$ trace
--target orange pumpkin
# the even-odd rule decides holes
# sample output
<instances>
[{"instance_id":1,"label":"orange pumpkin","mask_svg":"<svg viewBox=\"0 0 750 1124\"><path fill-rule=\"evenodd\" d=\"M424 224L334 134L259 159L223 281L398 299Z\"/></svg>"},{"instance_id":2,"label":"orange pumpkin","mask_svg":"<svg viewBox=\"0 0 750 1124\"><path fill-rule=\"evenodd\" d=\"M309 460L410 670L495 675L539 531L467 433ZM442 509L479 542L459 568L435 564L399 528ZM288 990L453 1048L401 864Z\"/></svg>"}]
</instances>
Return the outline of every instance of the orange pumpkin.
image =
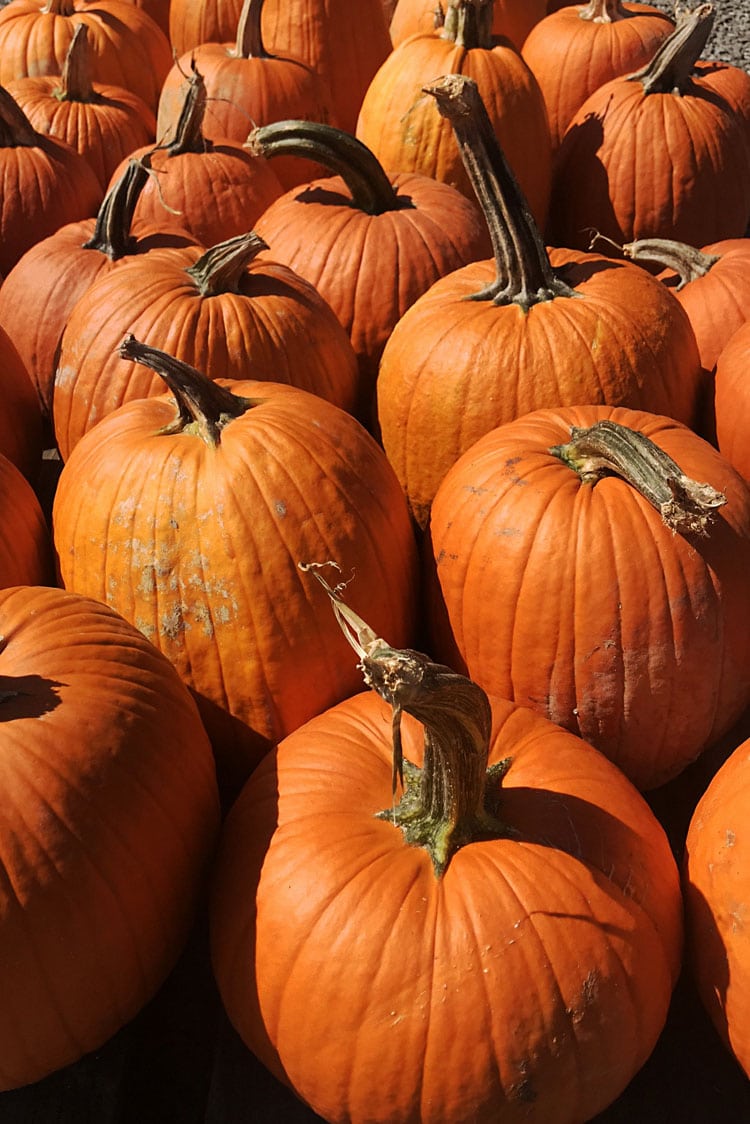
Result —
<instances>
[{"instance_id":1,"label":"orange pumpkin","mask_svg":"<svg viewBox=\"0 0 750 1124\"><path fill-rule=\"evenodd\" d=\"M458 651L469 672L485 689L529 706L581 736L611 758L641 789L653 788L671 779L734 724L750 703L750 488L714 447L672 419L622 408L582 406L535 411L487 433L449 470L433 501L429 534L436 581L436 649L443 659Z\"/></svg>"},{"instance_id":2,"label":"orange pumpkin","mask_svg":"<svg viewBox=\"0 0 750 1124\"><path fill-rule=\"evenodd\" d=\"M556 245L586 247L592 228L620 245L642 238L667 238L698 246L745 235L750 219L750 74L738 67L699 59L715 19L713 4L707 2L681 14L675 29L642 71L607 82L587 98L569 124L561 144L555 166L548 238Z\"/></svg>"},{"instance_id":3,"label":"orange pumpkin","mask_svg":"<svg viewBox=\"0 0 750 1124\"><path fill-rule=\"evenodd\" d=\"M429 88L454 124L490 223L496 259L470 264L436 282L399 320L383 351L376 388L378 416L383 445L407 495L412 512L420 526L426 526L433 496L448 469L478 438L500 424L540 407L595 403L630 406L669 415L690 424L696 420L704 386L695 337L685 312L661 283L633 264L568 250L547 251L502 154L474 83L462 76L451 76Z\"/></svg>"},{"instance_id":4,"label":"orange pumpkin","mask_svg":"<svg viewBox=\"0 0 750 1124\"><path fill-rule=\"evenodd\" d=\"M0 833L0 1089L7 1090L31 1083L100 1047L153 997L176 961L191 928L218 828L219 808L212 755L193 700L166 659L135 630L104 605L56 589L24 586L0 591L0 714L0 782L4 796Z\"/></svg>"},{"instance_id":5,"label":"orange pumpkin","mask_svg":"<svg viewBox=\"0 0 750 1124\"><path fill-rule=\"evenodd\" d=\"M314 287L283 265L256 257L266 244L252 234L224 242L204 252L199 247L159 251L130 260L101 278L86 290L71 312L61 339L53 399L53 417L58 447L64 461L84 434L124 402L164 392L158 374L119 355L117 348L125 334L138 332L146 344L170 348L175 357L209 372L212 378L245 379L250 371L259 380L287 383L329 400L344 410L353 409L357 393L357 362L345 331Z\"/></svg>"},{"instance_id":6,"label":"orange pumpkin","mask_svg":"<svg viewBox=\"0 0 750 1124\"><path fill-rule=\"evenodd\" d=\"M186 364L130 338L122 353L157 370L173 393L128 403L98 423L78 444L62 470L53 510L54 534L64 586L107 602L135 624L168 656L197 697L228 787L234 788L276 740L328 706L359 689L355 669L339 658L346 645L332 618L321 620L297 562L341 558L356 572L359 603L380 627L409 643L416 611L416 549L403 496L380 447L350 415L313 394L270 382L213 382Z\"/></svg>"},{"instance_id":7,"label":"orange pumpkin","mask_svg":"<svg viewBox=\"0 0 750 1124\"><path fill-rule=\"evenodd\" d=\"M455 17L448 31L413 36L392 51L370 83L357 122L356 134L374 153L384 167L402 171L416 171L452 185L472 198L472 187L449 123L436 113L432 99L424 97L423 86L446 74L461 74L476 81L492 124L539 225L546 223L551 185L551 142L543 96L530 69L509 41L492 39L490 24L491 10L482 0L450 0L449 9Z\"/></svg>"},{"instance_id":8,"label":"orange pumpkin","mask_svg":"<svg viewBox=\"0 0 750 1124\"><path fill-rule=\"evenodd\" d=\"M343 702L291 734L253 775L228 815L219 848L211 906L212 961L223 1003L239 1035L269 1069L326 1120L364 1124L556 1122L570 1124L592 1118L614 1100L652 1050L663 1026L681 952L681 902L677 869L662 830L640 796L600 753L529 711L485 696L474 684L412 652L395 651L373 633L360 655L367 680L388 702L369 692ZM406 791L398 803L392 789L402 763Z\"/></svg>"},{"instance_id":9,"label":"orange pumpkin","mask_svg":"<svg viewBox=\"0 0 750 1124\"><path fill-rule=\"evenodd\" d=\"M154 142L156 123L152 110L137 96L127 89L92 81L87 24L78 24L76 29L60 76L38 76L21 78L9 83L7 89L22 109L37 132L64 140L85 158L96 174L102 190L106 190L115 167L135 149Z\"/></svg>"},{"instance_id":10,"label":"orange pumpkin","mask_svg":"<svg viewBox=\"0 0 750 1124\"><path fill-rule=\"evenodd\" d=\"M492 8L492 35L508 38L519 51L530 32L546 13L546 0L489 0L487 6ZM438 30L445 23L446 0L398 0L390 24L390 33L394 47L412 35Z\"/></svg>"}]
</instances>

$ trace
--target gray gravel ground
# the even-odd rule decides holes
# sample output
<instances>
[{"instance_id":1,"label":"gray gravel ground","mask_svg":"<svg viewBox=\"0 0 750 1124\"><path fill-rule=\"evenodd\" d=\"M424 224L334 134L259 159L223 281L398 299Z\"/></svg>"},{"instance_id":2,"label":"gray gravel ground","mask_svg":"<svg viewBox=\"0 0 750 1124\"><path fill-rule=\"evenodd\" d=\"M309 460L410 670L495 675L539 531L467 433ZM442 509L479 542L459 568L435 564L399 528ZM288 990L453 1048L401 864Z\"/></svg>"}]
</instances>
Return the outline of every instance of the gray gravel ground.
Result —
<instances>
[{"instance_id":1,"label":"gray gravel ground","mask_svg":"<svg viewBox=\"0 0 750 1124\"><path fill-rule=\"evenodd\" d=\"M750 0L715 0L715 22L710 38L702 55L704 59L722 61L742 68L750 72ZM675 9L675 0L646 0L672 16ZM696 6L696 0L683 6L692 7Z\"/></svg>"}]
</instances>

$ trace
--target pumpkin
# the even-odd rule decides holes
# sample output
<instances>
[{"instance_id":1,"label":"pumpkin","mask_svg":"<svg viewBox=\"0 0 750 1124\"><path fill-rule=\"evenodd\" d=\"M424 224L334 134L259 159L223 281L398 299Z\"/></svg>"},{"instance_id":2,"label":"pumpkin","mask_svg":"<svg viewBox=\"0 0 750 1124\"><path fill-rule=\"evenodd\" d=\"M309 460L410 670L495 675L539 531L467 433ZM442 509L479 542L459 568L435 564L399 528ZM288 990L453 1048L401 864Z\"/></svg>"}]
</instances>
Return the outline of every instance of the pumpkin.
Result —
<instances>
[{"instance_id":1,"label":"pumpkin","mask_svg":"<svg viewBox=\"0 0 750 1124\"><path fill-rule=\"evenodd\" d=\"M102 277L85 291L71 312L61 339L53 399L53 419L58 447L64 461L85 432L126 401L164 392L159 376L145 366L119 356L117 348L125 333L141 333L143 343L172 349L176 358L205 369L215 378L245 379L250 371L256 379L290 384L319 395L346 410L352 409L357 395L357 362L345 332L316 289L285 266L256 257L267 245L252 233L220 244L204 252L197 247L155 252L131 260Z\"/></svg>"},{"instance_id":2,"label":"pumpkin","mask_svg":"<svg viewBox=\"0 0 750 1124\"><path fill-rule=\"evenodd\" d=\"M490 0L489 6L492 10L492 35L506 37L519 51L532 28L546 15L546 0ZM441 0L398 0L390 24L391 39L395 47L412 35L440 29L445 24L447 1Z\"/></svg>"},{"instance_id":3,"label":"pumpkin","mask_svg":"<svg viewBox=\"0 0 750 1124\"><path fill-rule=\"evenodd\" d=\"M750 386L747 375L750 356L750 326L745 322L731 337L720 354L716 364L714 408L717 444L721 451L746 480L750 481L750 456L748 452L748 431L750 424Z\"/></svg>"},{"instance_id":4,"label":"pumpkin","mask_svg":"<svg viewBox=\"0 0 750 1124\"><path fill-rule=\"evenodd\" d=\"M7 332L0 326L0 398L3 404L0 413L0 453L11 461L33 485L37 483L43 451L43 421L39 402L31 379L23 361Z\"/></svg>"},{"instance_id":5,"label":"pumpkin","mask_svg":"<svg viewBox=\"0 0 750 1124\"><path fill-rule=\"evenodd\" d=\"M31 483L4 454L0 452L0 512L3 522L3 533L0 537L0 589L18 585L53 585L54 571L50 532L40 501ZM41 456L34 474L35 484L40 473ZM23 420L16 414L16 423Z\"/></svg>"},{"instance_id":6,"label":"pumpkin","mask_svg":"<svg viewBox=\"0 0 750 1124\"><path fill-rule=\"evenodd\" d=\"M346 329L358 360L360 376L358 415L371 421L374 384L381 354L392 329L409 306L441 276L490 252L489 236L478 207L453 188L418 173L388 173L366 146L341 130L321 124L290 120L259 128L248 138L252 149L273 160L286 154L311 156L337 174L320 179L286 193L268 207L255 226L276 257L315 286Z\"/></svg>"},{"instance_id":7,"label":"pumpkin","mask_svg":"<svg viewBox=\"0 0 750 1124\"><path fill-rule=\"evenodd\" d=\"M383 352L376 386L378 418L384 448L401 482L418 525L425 528L436 489L450 466L484 433L520 415L542 407L594 403L624 405L670 415L691 425L697 417L703 380L695 338L684 310L663 285L637 266L571 250L547 251L502 153L474 82L458 74L426 87L451 120L490 224L496 259L469 264L438 281L412 305L396 325Z\"/></svg>"},{"instance_id":8,"label":"pumpkin","mask_svg":"<svg viewBox=\"0 0 750 1124\"><path fill-rule=\"evenodd\" d=\"M0 197L0 272L4 277L27 250L37 242L55 232L60 226L95 214L103 193L94 172L85 159L65 142L36 132L9 92L0 86L0 178L4 188Z\"/></svg>"},{"instance_id":9,"label":"pumpkin","mask_svg":"<svg viewBox=\"0 0 750 1124\"><path fill-rule=\"evenodd\" d=\"M265 47L261 31L261 17L264 0L244 0L234 43L205 42L176 60L163 85L159 101L158 132L161 137L166 136L176 120L183 100L186 75L193 69L198 69L203 77L210 106L203 123L203 136L216 141L230 139L242 144L255 126L285 119L304 119L332 123L331 95L315 71L298 59L271 54ZM285 190L321 174L320 168L299 158L281 158L274 162L274 169Z\"/></svg>"},{"instance_id":10,"label":"pumpkin","mask_svg":"<svg viewBox=\"0 0 750 1124\"><path fill-rule=\"evenodd\" d=\"M283 188L274 171L264 159L239 143L226 139L214 142L204 135L203 126L207 111L208 97L203 76L194 67L182 97L182 107L168 138L161 145L133 150L131 159L148 155L153 174L140 193L133 216L141 221L188 230L204 247L247 232L271 202L283 193ZM124 162L115 171L113 178L117 178L123 170Z\"/></svg>"},{"instance_id":11,"label":"pumpkin","mask_svg":"<svg viewBox=\"0 0 750 1124\"><path fill-rule=\"evenodd\" d=\"M614 761L639 788L650 789L670 780L731 727L750 703L750 489L725 458L695 433L669 418L623 408L584 406L535 411L487 433L449 470L433 501L429 533L434 585L434 650L446 660L457 650L470 675L487 690L529 706L590 742Z\"/></svg>"},{"instance_id":12,"label":"pumpkin","mask_svg":"<svg viewBox=\"0 0 750 1124\"><path fill-rule=\"evenodd\" d=\"M522 54L540 86L548 113L553 150L558 148L566 128L587 97L608 81L635 71L649 63L658 48L674 29L674 22L667 14L648 4L624 2L620 0L589 0L586 4L566 5L537 22L523 43Z\"/></svg>"},{"instance_id":13,"label":"pumpkin","mask_svg":"<svg viewBox=\"0 0 750 1124\"><path fill-rule=\"evenodd\" d=\"M472 189L450 124L435 113L433 101L423 95L423 87L444 75L460 73L476 81L492 124L539 225L546 223L551 184L551 144L544 99L534 76L516 49L506 39L494 40L491 33L491 7L482 0L449 0L448 13L453 17L442 32L412 36L392 51L370 83L363 101L355 134L374 152L384 167L403 171L417 171L452 185L472 198Z\"/></svg>"},{"instance_id":14,"label":"pumpkin","mask_svg":"<svg viewBox=\"0 0 750 1124\"><path fill-rule=\"evenodd\" d=\"M87 24L80 24L76 27L60 77L50 75L21 78L9 83L7 88L38 133L57 137L67 142L86 159L96 174L102 190L106 190L115 167L135 149L154 142L156 123L152 111L139 97L124 88L92 81Z\"/></svg>"},{"instance_id":15,"label":"pumpkin","mask_svg":"<svg viewBox=\"0 0 750 1124\"><path fill-rule=\"evenodd\" d=\"M604 84L583 103L566 130L556 159L548 236L555 245L585 247L592 228L620 245L643 238L667 238L698 246L744 236L750 220L750 75L740 68L712 61L698 61L714 22L714 5L707 2L681 14L675 28L644 69Z\"/></svg>"},{"instance_id":16,"label":"pumpkin","mask_svg":"<svg viewBox=\"0 0 750 1124\"><path fill-rule=\"evenodd\" d=\"M148 158L130 160L103 200L96 217L66 224L27 250L8 274L0 287L0 321L15 345L36 389L45 419L49 423L58 346L62 332L76 301L96 278L132 257L153 249L193 245L195 241L188 233L172 229L165 230L133 221L133 213L139 193L148 179Z\"/></svg>"},{"instance_id":17,"label":"pumpkin","mask_svg":"<svg viewBox=\"0 0 750 1124\"><path fill-rule=\"evenodd\" d=\"M0 84L28 75L60 74L76 27L82 23L87 26L94 60L94 79L130 90L137 95L155 112L161 85L171 64L171 50L167 38L151 17L139 7L124 0L16 0L0 10Z\"/></svg>"},{"instance_id":18,"label":"pumpkin","mask_svg":"<svg viewBox=\"0 0 750 1124\"><path fill-rule=\"evenodd\" d=\"M382 0L358 0L355 5L348 0L266 0L263 9L263 36L268 49L273 55L300 60L318 75L332 96L332 119L341 127L353 133L362 98L372 76L391 50L391 43ZM177 56L181 57L204 43L225 43L235 36L244 0L172 0L170 12L170 37Z\"/></svg>"},{"instance_id":19,"label":"pumpkin","mask_svg":"<svg viewBox=\"0 0 750 1124\"><path fill-rule=\"evenodd\" d=\"M748 897L747 873L750 868L747 853L747 776L750 754L750 741L744 740L720 766L701 797L689 822L683 864L688 963L703 1005L722 1040L746 1074L750 1076L750 980L748 972L747 927L744 919Z\"/></svg>"},{"instance_id":20,"label":"pumpkin","mask_svg":"<svg viewBox=\"0 0 750 1124\"><path fill-rule=\"evenodd\" d=\"M615 1098L650 1053L661 1030L681 958L681 905L677 872L664 833L640 796L602 755L535 714L501 700L491 700L474 684L417 653L395 650L370 629L355 635L366 680L375 690L349 698L291 734L256 770L227 816L215 868L210 917L213 967L226 1012L247 1046L325 1120L360 1124L574 1122L592 1118ZM391 788L403 768L404 793Z\"/></svg>"},{"instance_id":21,"label":"pumpkin","mask_svg":"<svg viewBox=\"0 0 750 1124\"><path fill-rule=\"evenodd\" d=\"M191 697L168 662L136 630L103 605L57 589L23 586L0 591L0 629L4 639L0 658L3 816L0 831L0 975L3 1000L0 1016L0 1090L28 1084L100 1047L147 1003L166 978L188 937L218 828L219 810L211 749Z\"/></svg>"},{"instance_id":22,"label":"pumpkin","mask_svg":"<svg viewBox=\"0 0 750 1124\"><path fill-rule=\"evenodd\" d=\"M336 660L344 641L333 623L321 622L297 564L300 554L347 558L357 575L362 607L406 643L411 639L416 609L416 549L403 496L380 447L352 417L330 403L296 388L260 381L214 381L162 351L129 338L122 345L123 355L158 372L173 393L130 402L103 419L78 443L63 468L55 497L52 521L61 577L66 588L106 601L141 630L172 662L196 695L216 751L224 787L232 792L271 744L315 714L359 688L355 670Z\"/></svg>"}]
</instances>

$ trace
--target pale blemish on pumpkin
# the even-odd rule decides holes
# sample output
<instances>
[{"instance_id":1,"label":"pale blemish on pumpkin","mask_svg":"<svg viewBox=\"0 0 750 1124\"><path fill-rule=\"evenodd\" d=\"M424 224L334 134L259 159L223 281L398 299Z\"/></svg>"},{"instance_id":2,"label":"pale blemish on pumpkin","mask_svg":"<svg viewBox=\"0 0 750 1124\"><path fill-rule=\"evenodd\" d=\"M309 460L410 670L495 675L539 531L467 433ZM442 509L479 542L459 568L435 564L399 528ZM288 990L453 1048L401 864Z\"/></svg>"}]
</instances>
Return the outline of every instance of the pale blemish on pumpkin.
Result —
<instances>
[{"instance_id":1,"label":"pale blemish on pumpkin","mask_svg":"<svg viewBox=\"0 0 750 1124\"><path fill-rule=\"evenodd\" d=\"M733 933L743 932L746 925L747 905L743 901L732 905L729 910L729 916L731 920L731 928Z\"/></svg>"},{"instance_id":2,"label":"pale blemish on pumpkin","mask_svg":"<svg viewBox=\"0 0 750 1124\"><path fill-rule=\"evenodd\" d=\"M276 511L279 516L283 517L286 515L287 511L286 505L282 501L278 500L274 506Z\"/></svg>"},{"instance_id":3,"label":"pale blemish on pumpkin","mask_svg":"<svg viewBox=\"0 0 750 1124\"><path fill-rule=\"evenodd\" d=\"M182 606L176 605L167 613L163 614L160 623L160 634L174 641L178 639L182 633L184 633L188 627L184 619L182 611Z\"/></svg>"},{"instance_id":4,"label":"pale blemish on pumpkin","mask_svg":"<svg viewBox=\"0 0 750 1124\"><path fill-rule=\"evenodd\" d=\"M736 842L736 835L731 829L727 829L725 836L725 847L730 848L734 846Z\"/></svg>"}]
</instances>

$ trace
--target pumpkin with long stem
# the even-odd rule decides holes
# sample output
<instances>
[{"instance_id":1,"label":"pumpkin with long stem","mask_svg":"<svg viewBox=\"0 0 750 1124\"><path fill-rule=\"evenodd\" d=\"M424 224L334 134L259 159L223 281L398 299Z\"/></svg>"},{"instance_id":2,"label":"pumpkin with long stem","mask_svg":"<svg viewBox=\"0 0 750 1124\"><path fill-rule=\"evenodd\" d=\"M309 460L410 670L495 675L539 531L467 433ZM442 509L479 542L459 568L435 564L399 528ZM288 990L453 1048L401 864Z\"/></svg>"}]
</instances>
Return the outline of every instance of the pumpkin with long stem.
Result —
<instances>
[{"instance_id":1,"label":"pumpkin with long stem","mask_svg":"<svg viewBox=\"0 0 750 1124\"><path fill-rule=\"evenodd\" d=\"M681 907L677 870L662 830L633 786L595 750L525 709L486 696L477 685L417 652L394 649L344 603L338 587L330 592L372 691L351 698L297 730L257 769L229 813L219 849L211 907L212 962L225 1008L239 1034L265 1065L327 1121L369 1124L517 1123L572 1124L592 1117L613 1101L650 1053L662 1028L680 961Z\"/></svg>"},{"instance_id":2,"label":"pumpkin with long stem","mask_svg":"<svg viewBox=\"0 0 750 1124\"><path fill-rule=\"evenodd\" d=\"M122 356L164 382L171 393L130 402L97 423L76 446L61 472L53 513L55 543L64 586L110 603L166 654L195 693L216 750L226 788L232 790L274 742L317 713L359 689L356 671L339 658L346 646L333 621L321 621L296 565L298 552L324 549L332 556L348 557L357 574L361 608L407 643L412 639L416 609L416 550L405 501L381 448L349 414L313 394L272 382L214 380L163 351L128 337L121 345Z\"/></svg>"},{"instance_id":3,"label":"pumpkin with long stem","mask_svg":"<svg viewBox=\"0 0 750 1124\"><path fill-rule=\"evenodd\" d=\"M356 133L386 167L406 171L417 171L454 186L472 198L472 188L450 124L435 113L431 99L424 96L423 87L444 75L460 73L476 81L490 119L539 224L546 223L551 185L551 143L543 95L530 69L509 41L492 37L492 5L485 0L448 0L445 26L439 32L410 37L392 51L370 83L359 114Z\"/></svg>"},{"instance_id":4,"label":"pumpkin with long stem","mask_svg":"<svg viewBox=\"0 0 750 1124\"><path fill-rule=\"evenodd\" d=\"M155 21L137 5L116 0L22 0L0 10L0 82L4 83L26 75L60 74L71 42L79 24L87 25L94 63L94 79L131 90L155 112L160 88L171 64L171 49L168 39Z\"/></svg>"},{"instance_id":5,"label":"pumpkin with long stem","mask_svg":"<svg viewBox=\"0 0 750 1124\"><path fill-rule=\"evenodd\" d=\"M692 10L682 10L675 28L645 68L607 82L588 97L571 120L562 141L555 166L548 238L556 245L585 247L591 228L620 244L644 238L668 238L698 246L745 235L750 219L750 75L740 67L700 59L715 20L713 4L704 2Z\"/></svg>"},{"instance_id":6,"label":"pumpkin with long stem","mask_svg":"<svg viewBox=\"0 0 750 1124\"><path fill-rule=\"evenodd\" d=\"M436 584L434 650L452 661L456 648L470 673L485 689L531 707L590 742L612 759L639 788L649 789L669 781L730 728L750 703L750 587L750 489L724 457L692 431L668 418L622 408L583 406L536 411L487 433L449 470L434 499L429 534Z\"/></svg>"},{"instance_id":7,"label":"pumpkin with long stem","mask_svg":"<svg viewBox=\"0 0 750 1124\"><path fill-rule=\"evenodd\" d=\"M318 74L299 59L275 54L267 50L262 33L262 11L265 0L244 0L233 42L203 42L176 60L165 80L160 95L157 126L160 137L165 137L178 118L185 84L191 69L197 68L203 76L209 105L203 124L203 134L208 140L220 141L230 139L242 143L254 127L285 119L308 119L334 124L330 92ZM299 158L282 158L274 162L274 169L285 190L322 174L320 168Z\"/></svg>"},{"instance_id":8,"label":"pumpkin with long stem","mask_svg":"<svg viewBox=\"0 0 750 1124\"><path fill-rule=\"evenodd\" d=\"M313 284L329 304L348 333L358 359L361 379L360 415L370 418L378 362L394 326L407 309L439 278L469 262L483 258L490 250L489 236L476 202L465 198L458 190L422 174L393 172L383 167L369 147L347 133L322 123L287 121L257 128L247 140L251 148L275 162L276 158L307 156L329 169L330 175L290 191L270 205L256 224L256 230L268 243L275 256Z\"/></svg>"},{"instance_id":9,"label":"pumpkin with long stem","mask_svg":"<svg viewBox=\"0 0 750 1124\"><path fill-rule=\"evenodd\" d=\"M494 0L492 7L492 36L508 38L519 51L531 30L546 14L546 0ZM391 39L395 47L412 35L439 31L446 19L447 0L398 0L390 24Z\"/></svg>"},{"instance_id":10,"label":"pumpkin with long stem","mask_svg":"<svg viewBox=\"0 0 750 1124\"><path fill-rule=\"evenodd\" d=\"M183 247L196 244L194 237L176 227L167 229L135 221L134 212L139 195L150 174L148 156L128 161L102 201L96 216L66 224L28 249L6 276L0 289L0 322L14 343L36 389L45 419L50 420L57 351L62 333L76 301L97 278L134 256L158 249Z\"/></svg>"},{"instance_id":11,"label":"pumpkin with long stem","mask_svg":"<svg viewBox=\"0 0 750 1124\"><path fill-rule=\"evenodd\" d=\"M188 230L204 247L249 231L268 206L283 193L283 187L270 164L238 142L227 139L212 141L204 134L203 127L208 111L208 96L204 79L197 67L192 67L188 81L180 89L179 109L167 134L157 146L134 149L129 158L148 156L153 174L141 192L134 212L137 220ZM125 162L114 171L113 179L119 177Z\"/></svg>"},{"instance_id":12,"label":"pumpkin with long stem","mask_svg":"<svg viewBox=\"0 0 750 1124\"><path fill-rule=\"evenodd\" d=\"M476 83L456 74L426 88L452 123L490 227L495 259L471 264L436 282L405 314L394 329L383 352L377 383L378 417L384 448L402 483L417 523L425 527L434 493L451 464L483 434L514 417L542 407L592 403L625 405L671 416L691 425L697 418L703 379L695 338L686 315L672 294L642 269L598 255L560 249L547 251L485 112Z\"/></svg>"}]
</instances>

